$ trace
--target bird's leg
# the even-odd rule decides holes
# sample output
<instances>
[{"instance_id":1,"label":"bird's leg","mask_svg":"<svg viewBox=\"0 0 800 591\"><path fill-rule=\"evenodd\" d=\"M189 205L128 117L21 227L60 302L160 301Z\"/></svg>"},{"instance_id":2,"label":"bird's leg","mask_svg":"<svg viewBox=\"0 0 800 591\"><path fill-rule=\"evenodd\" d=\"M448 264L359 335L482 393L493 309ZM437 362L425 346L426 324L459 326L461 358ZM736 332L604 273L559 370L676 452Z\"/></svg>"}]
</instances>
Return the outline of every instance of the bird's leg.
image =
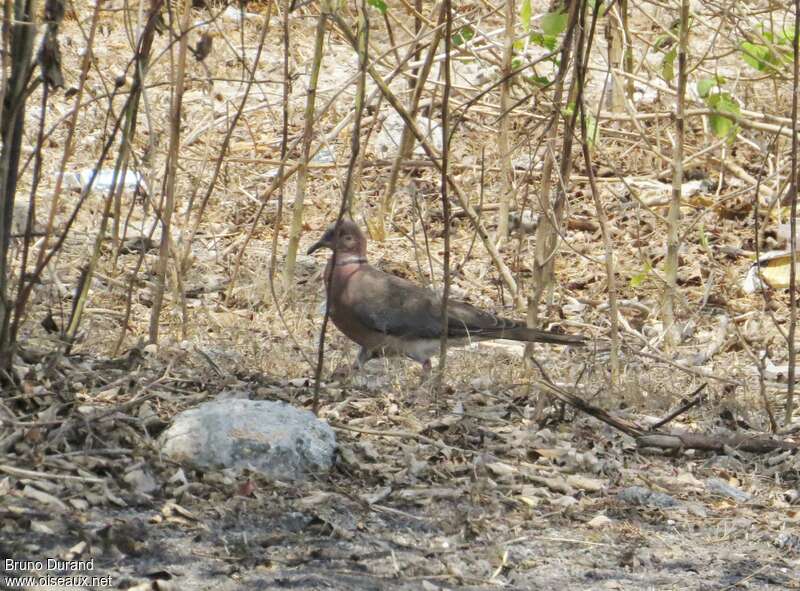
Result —
<instances>
[{"instance_id":1,"label":"bird's leg","mask_svg":"<svg viewBox=\"0 0 800 591\"><path fill-rule=\"evenodd\" d=\"M422 368L421 385L425 384L429 380L431 376L432 369L432 365L430 359L427 359L422 362Z\"/></svg>"},{"instance_id":2,"label":"bird's leg","mask_svg":"<svg viewBox=\"0 0 800 591\"><path fill-rule=\"evenodd\" d=\"M354 369L362 369L366 362L373 358L373 353L365 347L361 347L354 364Z\"/></svg>"}]
</instances>

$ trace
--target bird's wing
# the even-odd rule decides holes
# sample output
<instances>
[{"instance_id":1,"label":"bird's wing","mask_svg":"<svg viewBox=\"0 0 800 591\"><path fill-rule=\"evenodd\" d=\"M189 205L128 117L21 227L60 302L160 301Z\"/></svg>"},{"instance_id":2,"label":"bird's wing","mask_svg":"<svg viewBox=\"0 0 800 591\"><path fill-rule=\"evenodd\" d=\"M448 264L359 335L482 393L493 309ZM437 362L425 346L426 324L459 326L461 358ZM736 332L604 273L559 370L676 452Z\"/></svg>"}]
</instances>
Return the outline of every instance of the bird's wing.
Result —
<instances>
[{"instance_id":1,"label":"bird's wing","mask_svg":"<svg viewBox=\"0 0 800 591\"><path fill-rule=\"evenodd\" d=\"M500 317L471 305L463 302L448 300L448 318L449 336L456 337L483 337L496 337L508 330L522 326L517 321Z\"/></svg>"},{"instance_id":2,"label":"bird's wing","mask_svg":"<svg viewBox=\"0 0 800 591\"><path fill-rule=\"evenodd\" d=\"M411 338L439 338L441 334L441 298L436 293L398 277L384 273L372 267L366 267L352 277L348 286L348 294L344 303L349 307L352 314L365 328L393 336ZM496 336L504 330L516 327L518 323L500 318L463 302L449 301L448 306L448 337L465 337Z\"/></svg>"},{"instance_id":3,"label":"bird's wing","mask_svg":"<svg viewBox=\"0 0 800 591\"><path fill-rule=\"evenodd\" d=\"M440 312L433 293L404 279L384 273L372 267L364 267L350 279L344 304L349 306L352 316L368 329L392 336L415 338L437 338L440 334Z\"/></svg>"}]
</instances>

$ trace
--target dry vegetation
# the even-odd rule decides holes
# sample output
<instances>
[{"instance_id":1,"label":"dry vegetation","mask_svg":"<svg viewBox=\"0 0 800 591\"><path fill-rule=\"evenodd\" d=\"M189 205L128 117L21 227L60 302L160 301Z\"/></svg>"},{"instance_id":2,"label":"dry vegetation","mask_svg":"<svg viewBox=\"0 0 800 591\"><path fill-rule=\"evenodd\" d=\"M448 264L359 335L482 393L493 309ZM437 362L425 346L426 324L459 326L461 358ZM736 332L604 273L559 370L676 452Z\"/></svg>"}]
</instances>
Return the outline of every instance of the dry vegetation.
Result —
<instances>
[{"instance_id":1,"label":"dry vegetation","mask_svg":"<svg viewBox=\"0 0 800 591\"><path fill-rule=\"evenodd\" d=\"M322 260L302 254L340 211L348 173L354 186L345 208L371 233L369 259L380 268L441 290L445 231L439 171L421 148L401 159L396 189L386 196L404 122L369 78L362 121L354 127L359 59L339 24L355 26L359 6L344 4L325 24L313 127L305 114L320 5L302 3L287 16L284 4L197 2L185 18L187 35L176 36L183 14L162 11L168 29L154 35L134 132L117 129L137 83L133 59L151 3L111 0L97 3L68 2L58 35L65 86L45 93L39 84L28 97L8 262L8 301L18 298L23 255L27 274L57 244L20 315L18 349L3 369L0 414L0 557L95 556L120 588L482 588L655 589L800 588L800 541L797 536L798 464L793 451L765 454L680 452L672 456L637 448L631 438L550 399L535 384L542 376L617 416L647 425L705 382L706 399L674 421L676 427L704 433L767 433L779 428L791 444L792 416L786 417L787 332L793 316L789 289L743 290L743 281L758 252L785 248L792 196L792 65L790 43L771 48L786 58L774 70L746 63L741 43L770 46L758 32L787 30L795 18L791 7L766 0L693 3L688 44L683 175L673 186L679 58L668 54L678 45L680 1L628 4L632 64L623 64L606 17L599 19L592 46L586 41L585 120L599 135L584 142L578 117L571 153L562 147L574 102L573 67L565 67L564 96L555 104L559 77L548 50L527 34L513 1L516 44L504 46L507 3L471 2L454 5L450 153L452 220L449 226L451 295L491 310L590 336L593 344L580 352L536 345L531 363L521 347L499 343L450 352L444 390L418 385L418 368L406 360L373 361L362 374L334 382L332 369L354 357L354 347L332 327L328 330L319 415L337 426L342 453L333 475L299 486L180 469L160 459L154 439L175 413L233 388L311 408L323 309ZM421 0L421 49L413 56L414 10L406 1L370 6L370 61L407 108L441 7ZM287 282L285 271L304 135L310 143L297 266ZM427 139L438 153L444 78L437 60L420 97L420 111L434 127ZM670 205L680 214L673 324L664 324ZM137 190L82 189L96 166L110 175L125 152L129 178L141 179ZM616 498L619 491L637 484L681 500L678 507L634 507ZM536 259L547 218L560 225L557 253ZM734 129L722 137L710 95L729 97L737 108L715 105ZM498 255L491 257L458 192L475 210ZM549 5L531 2L531 32L542 32ZM214 42L202 62L190 51L204 36ZM355 168L350 159L354 131L362 149ZM539 283L545 260L553 263L554 279ZM548 157L554 159L548 197L543 197ZM696 84L721 77L705 98ZM289 40L288 79L284 70L284 36ZM681 183L685 190L679 202L670 199ZM173 117L181 84L180 118ZM737 498L723 484L750 495Z\"/></svg>"}]
</instances>

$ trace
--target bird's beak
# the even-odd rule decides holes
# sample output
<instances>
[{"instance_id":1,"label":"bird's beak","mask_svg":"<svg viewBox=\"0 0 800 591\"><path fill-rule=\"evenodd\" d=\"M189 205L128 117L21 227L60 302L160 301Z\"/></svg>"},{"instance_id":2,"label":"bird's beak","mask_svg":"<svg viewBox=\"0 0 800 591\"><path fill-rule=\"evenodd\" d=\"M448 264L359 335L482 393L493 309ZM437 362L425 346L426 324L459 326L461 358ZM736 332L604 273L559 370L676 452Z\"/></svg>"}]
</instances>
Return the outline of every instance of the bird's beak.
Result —
<instances>
[{"instance_id":1,"label":"bird's beak","mask_svg":"<svg viewBox=\"0 0 800 591\"><path fill-rule=\"evenodd\" d=\"M314 244L308 249L307 254L310 255L319 250L323 248L332 248L332 246L324 235L321 239Z\"/></svg>"}]
</instances>

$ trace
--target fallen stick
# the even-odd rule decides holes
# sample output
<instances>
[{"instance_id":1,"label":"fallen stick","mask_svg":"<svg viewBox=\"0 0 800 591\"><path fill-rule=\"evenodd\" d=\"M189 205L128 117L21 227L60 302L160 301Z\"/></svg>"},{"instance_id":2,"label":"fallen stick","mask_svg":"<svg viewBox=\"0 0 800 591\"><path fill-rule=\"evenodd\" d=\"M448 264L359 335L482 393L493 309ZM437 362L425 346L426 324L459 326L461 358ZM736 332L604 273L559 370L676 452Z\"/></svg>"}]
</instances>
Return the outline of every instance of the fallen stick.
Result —
<instances>
[{"instance_id":1,"label":"fallen stick","mask_svg":"<svg viewBox=\"0 0 800 591\"><path fill-rule=\"evenodd\" d=\"M709 451L724 452L726 448L732 448L738 451L753 453L765 453L780 449L796 449L798 444L790 441L776 440L765 434L745 434L725 435L719 434L712 436L699 433L679 432L648 434L637 437L637 446L642 447L653 447L672 450L693 449Z\"/></svg>"},{"instance_id":2,"label":"fallen stick","mask_svg":"<svg viewBox=\"0 0 800 591\"><path fill-rule=\"evenodd\" d=\"M764 434L738 434L730 435L724 434L708 435L699 433L677 432L650 432L633 422L613 416L601 408L594 406L546 381L537 380L536 385L556 398L592 416L634 438L638 447L648 447L669 450L695 449L708 451L723 452L730 448L751 453L765 453L779 449L797 449L800 445L794 441L779 440Z\"/></svg>"}]
</instances>

